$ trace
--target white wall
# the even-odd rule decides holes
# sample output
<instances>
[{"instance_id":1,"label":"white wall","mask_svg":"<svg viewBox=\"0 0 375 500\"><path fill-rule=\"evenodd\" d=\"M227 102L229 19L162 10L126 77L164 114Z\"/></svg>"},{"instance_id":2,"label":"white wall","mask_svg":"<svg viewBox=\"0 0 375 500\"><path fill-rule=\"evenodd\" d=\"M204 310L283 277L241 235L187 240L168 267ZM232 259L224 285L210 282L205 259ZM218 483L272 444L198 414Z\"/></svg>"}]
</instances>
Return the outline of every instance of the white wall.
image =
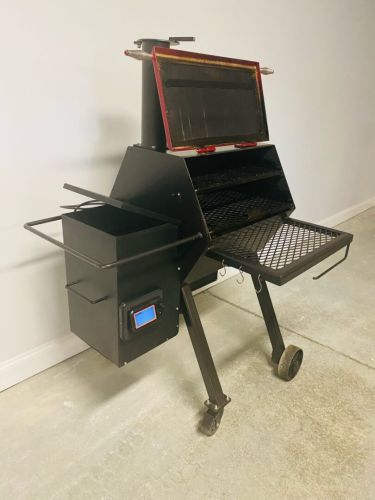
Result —
<instances>
[{"instance_id":1,"label":"white wall","mask_svg":"<svg viewBox=\"0 0 375 500\"><path fill-rule=\"evenodd\" d=\"M366 200L375 197L374 158L375 154L374 55L375 42L373 25L375 8L373 0L320 0L206 1L138 3L121 0L94 1L90 0L1 0L0 28L0 157L1 161L0 274L1 291L0 310L0 390L84 348L84 344L69 333L67 306L64 288L63 253L22 229L23 222L60 213L58 205L78 199L61 188L64 181L103 192L109 192L127 145L138 141L140 125L140 64L124 57L123 50L132 47L132 40L143 36L196 35L197 42L180 48L256 60L275 69L276 75L263 79L271 139L277 145L298 209L296 215L316 222L356 205L364 208ZM49 230L58 235L58 226Z\"/></svg>"}]
</instances>

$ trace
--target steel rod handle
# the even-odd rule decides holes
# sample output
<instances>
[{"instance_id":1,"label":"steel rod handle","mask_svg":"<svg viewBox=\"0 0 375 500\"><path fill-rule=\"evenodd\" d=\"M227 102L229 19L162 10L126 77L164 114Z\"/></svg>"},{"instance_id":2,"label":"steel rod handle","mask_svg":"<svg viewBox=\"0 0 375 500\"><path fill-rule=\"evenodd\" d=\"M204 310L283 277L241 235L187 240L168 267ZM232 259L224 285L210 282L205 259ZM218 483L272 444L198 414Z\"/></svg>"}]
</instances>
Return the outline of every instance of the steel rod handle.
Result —
<instances>
[{"instance_id":1,"label":"steel rod handle","mask_svg":"<svg viewBox=\"0 0 375 500\"><path fill-rule=\"evenodd\" d=\"M134 261L143 258L174 248L199 239L203 238L203 234L199 232L195 234L168 244L156 248L128 257L109 263L103 263L68 246L62 242L50 236L35 228L35 226L51 222L57 221L62 219L62 215L24 223L24 228L29 231L57 246L66 252L95 267L96 268L103 270L114 268Z\"/></svg>"},{"instance_id":2,"label":"steel rod handle","mask_svg":"<svg viewBox=\"0 0 375 500\"><path fill-rule=\"evenodd\" d=\"M137 60L142 60L140 61L148 60L152 61L152 54L141 50L130 50L128 49L124 51L124 53L125 55L133 58Z\"/></svg>"},{"instance_id":3,"label":"steel rod handle","mask_svg":"<svg viewBox=\"0 0 375 500\"><path fill-rule=\"evenodd\" d=\"M313 280L317 280L332 270L347 259L349 251L350 243L346 246L346 250L343 258L318 275L313 277Z\"/></svg>"},{"instance_id":4,"label":"steel rod handle","mask_svg":"<svg viewBox=\"0 0 375 500\"><path fill-rule=\"evenodd\" d=\"M271 68L265 67L261 67L260 69L260 73L263 75L269 75L274 74L274 70Z\"/></svg>"},{"instance_id":5,"label":"steel rod handle","mask_svg":"<svg viewBox=\"0 0 375 500\"><path fill-rule=\"evenodd\" d=\"M81 283L81 279L76 281L65 285L65 288L78 296L82 298L91 304L94 305L108 299L108 295L100 297L96 299L91 299L87 297L83 294L77 290L76 290L72 287L77 284Z\"/></svg>"}]
</instances>

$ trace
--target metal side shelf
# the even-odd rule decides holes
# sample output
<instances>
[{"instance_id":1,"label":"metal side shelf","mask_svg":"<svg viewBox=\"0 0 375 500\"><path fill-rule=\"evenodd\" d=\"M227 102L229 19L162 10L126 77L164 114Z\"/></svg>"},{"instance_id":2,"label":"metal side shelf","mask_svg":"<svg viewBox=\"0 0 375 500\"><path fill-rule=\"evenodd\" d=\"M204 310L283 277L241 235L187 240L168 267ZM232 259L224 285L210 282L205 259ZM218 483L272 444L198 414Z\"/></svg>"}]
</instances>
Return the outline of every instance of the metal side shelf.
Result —
<instances>
[{"instance_id":1,"label":"metal side shelf","mask_svg":"<svg viewBox=\"0 0 375 500\"><path fill-rule=\"evenodd\" d=\"M282 216L274 216L262 221L225 234L214 239L207 255L228 265L242 270L251 274L261 274L265 280L278 285L282 285L346 246L348 251L353 235L341 231Z\"/></svg>"}]
</instances>

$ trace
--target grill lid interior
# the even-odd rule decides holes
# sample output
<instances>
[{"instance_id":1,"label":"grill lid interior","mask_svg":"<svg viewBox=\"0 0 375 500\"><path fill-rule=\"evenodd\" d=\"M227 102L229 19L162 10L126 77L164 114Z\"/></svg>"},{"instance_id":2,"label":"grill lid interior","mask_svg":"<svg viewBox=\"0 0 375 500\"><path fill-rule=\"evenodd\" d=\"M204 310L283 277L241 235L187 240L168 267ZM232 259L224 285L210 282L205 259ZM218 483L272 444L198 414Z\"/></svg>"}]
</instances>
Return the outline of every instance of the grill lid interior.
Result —
<instances>
[{"instance_id":1,"label":"grill lid interior","mask_svg":"<svg viewBox=\"0 0 375 500\"><path fill-rule=\"evenodd\" d=\"M153 61L168 148L171 150L192 149L212 145L234 144L252 141L261 142L269 139L259 64L254 62L175 50L154 46Z\"/></svg>"}]
</instances>

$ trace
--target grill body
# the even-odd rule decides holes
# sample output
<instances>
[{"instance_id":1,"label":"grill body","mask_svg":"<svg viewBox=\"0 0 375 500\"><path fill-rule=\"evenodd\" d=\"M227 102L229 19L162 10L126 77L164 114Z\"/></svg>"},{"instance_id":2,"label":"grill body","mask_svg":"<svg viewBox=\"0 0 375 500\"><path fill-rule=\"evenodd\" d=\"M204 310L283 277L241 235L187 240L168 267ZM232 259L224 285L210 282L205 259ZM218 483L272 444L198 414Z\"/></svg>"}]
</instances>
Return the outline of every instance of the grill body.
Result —
<instances>
[{"instance_id":1,"label":"grill body","mask_svg":"<svg viewBox=\"0 0 375 500\"><path fill-rule=\"evenodd\" d=\"M185 159L208 230L210 239L208 255L219 261L254 275L261 274L265 280L281 285L292 279L343 247L347 247L352 242L352 235L341 231L290 218L295 206L275 145L265 145L247 149L214 153L206 156L196 156Z\"/></svg>"},{"instance_id":2,"label":"grill body","mask_svg":"<svg viewBox=\"0 0 375 500\"><path fill-rule=\"evenodd\" d=\"M275 145L262 145L246 149L222 151L204 155L190 154L179 156L133 147L128 149L110 196L133 203L168 216L174 216L181 220L178 237L184 237L198 230L205 236L200 241L193 244L180 257L182 282L187 279L192 269L204 261L203 256L255 275L261 274L266 280L278 285L282 285L352 242L352 235L341 231L290 218L295 206Z\"/></svg>"},{"instance_id":3,"label":"grill body","mask_svg":"<svg viewBox=\"0 0 375 500\"><path fill-rule=\"evenodd\" d=\"M303 357L302 350L295 346L285 347L266 282L282 285L341 249L346 247L345 260L353 235L344 232L291 218L295 205L275 146L270 144L258 145L247 140L268 140L268 132L259 67L259 63L168 50L170 43L177 43L178 36L167 40L142 39L136 42L143 50L135 56L143 60L142 140L140 145L128 148L109 197L69 185L63 186L92 200L72 207L73 211L62 215L25 224L25 228L65 250L66 276L71 330L86 342L120 367L177 335L182 312L208 394L207 410L200 428L208 435L214 434L219 426L224 408L230 401L222 389L191 291L216 280L218 269L227 264L251 275L272 347L272 359L281 378L291 380L299 370ZM64 242L59 241L37 229L39 225L62 219ZM215 151L214 145L231 144L234 137L245 141L227 150ZM185 150L193 144L197 151L171 154L166 152L166 136L172 150ZM245 113L242 108L244 93L255 91ZM241 110L244 123L234 123ZM251 124L255 126L255 131L245 129ZM190 77L181 80L181 71ZM216 112L223 109L226 114Z\"/></svg>"}]
</instances>

